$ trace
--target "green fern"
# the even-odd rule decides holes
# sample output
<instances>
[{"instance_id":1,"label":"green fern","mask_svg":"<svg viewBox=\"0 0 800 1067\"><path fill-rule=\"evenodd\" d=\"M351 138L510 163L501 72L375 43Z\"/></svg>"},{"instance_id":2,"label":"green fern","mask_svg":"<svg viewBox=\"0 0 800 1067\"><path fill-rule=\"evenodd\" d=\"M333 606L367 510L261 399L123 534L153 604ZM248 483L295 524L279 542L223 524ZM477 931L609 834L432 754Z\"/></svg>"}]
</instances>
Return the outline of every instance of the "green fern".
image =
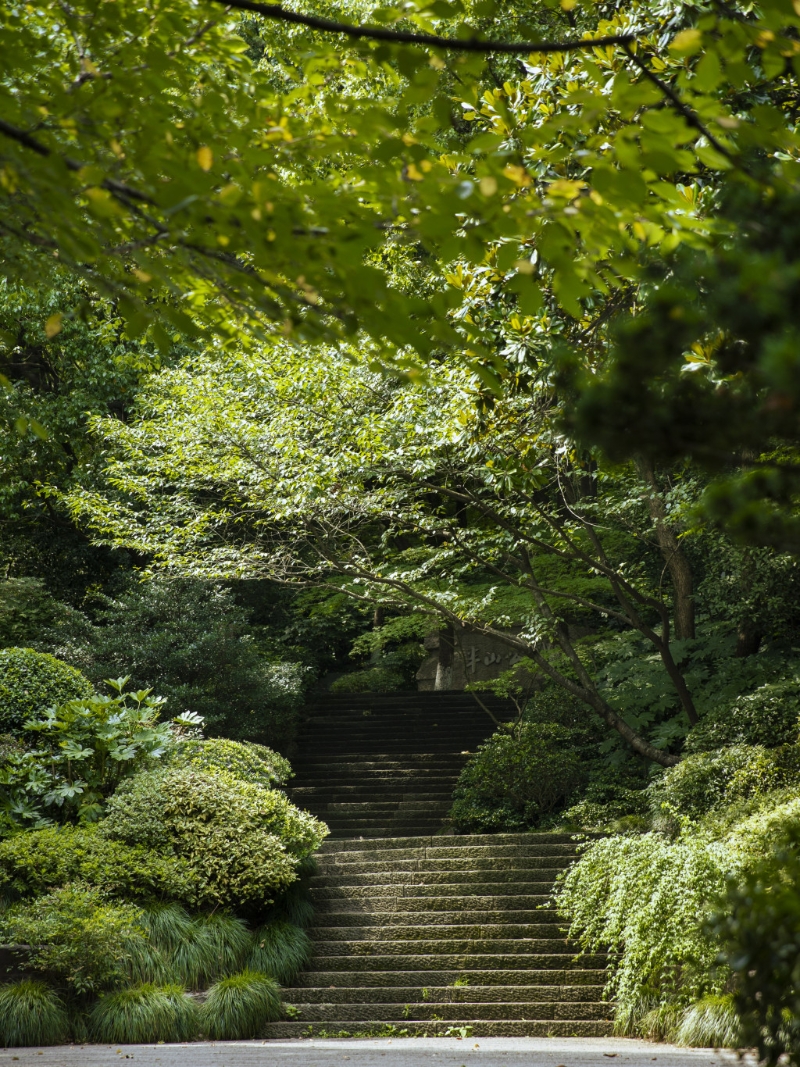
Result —
<instances>
[{"instance_id":1,"label":"green fern","mask_svg":"<svg viewBox=\"0 0 800 1067\"><path fill-rule=\"evenodd\" d=\"M187 995L182 987L173 985L162 987L147 984L103 996L93 1008L90 1018L90 1032L93 1040L103 1043L145 1043L185 1041L197 1036L199 1013L195 1001Z\"/></svg>"},{"instance_id":2,"label":"green fern","mask_svg":"<svg viewBox=\"0 0 800 1067\"><path fill-rule=\"evenodd\" d=\"M24 980L0 987L0 1045L11 1047L60 1044L66 1040L70 1030L68 1017L61 998L42 981Z\"/></svg>"},{"instance_id":3,"label":"green fern","mask_svg":"<svg viewBox=\"0 0 800 1067\"><path fill-rule=\"evenodd\" d=\"M279 1018L281 1014L281 1005L279 988L276 982L266 975L247 969L239 974L224 978L211 987L206 1000L201 1009L201 1025L206 1036L213 1040L228 1040L254 1038L266 1023Z\"/></svg>"},{"instance_id":4,"label":"green fern","mask_svg":"<svg viewBox=\"0 0 800 1067\"><path fill-rule=\"evenodd\" d=\"M283 920L277 920L263 927L255 933L253 940L253 948L248 961L248 967L271 976L283 986L291 985L298 973L309 962L312 952L312 942L305 931L291 923Z\"/></svg>"}]
</instances>

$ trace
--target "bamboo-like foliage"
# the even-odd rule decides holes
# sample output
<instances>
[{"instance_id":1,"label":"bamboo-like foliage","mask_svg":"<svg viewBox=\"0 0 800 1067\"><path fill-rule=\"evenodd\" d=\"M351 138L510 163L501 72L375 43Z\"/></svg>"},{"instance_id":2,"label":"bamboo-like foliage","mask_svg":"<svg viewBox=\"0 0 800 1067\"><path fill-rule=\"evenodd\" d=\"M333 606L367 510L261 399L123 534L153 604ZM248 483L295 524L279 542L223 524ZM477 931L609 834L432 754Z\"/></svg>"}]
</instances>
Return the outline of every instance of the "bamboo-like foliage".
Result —
<instances>
[{"instance_id":1,"label":"bamboo-like foliage","mask_svg":"<svg viewBox=\"0 0 800 1067\"><path fill-rule=\"evenodd\" d=\"M63 1004L59 996L43 982L34 980L24 980L0 987L0 1044L7 1047L59 1044L64 1041L69 1033L69 1020Z\"/></svg>"},{"instance_id":2,"label":"bamboo-like foliage","mask_svg":"<svg viewBox=\"0 0 800 1067\"><path fill-rule=\"evenodd\" d=\"M281 1009L279 987L271 977L251 970L247 970L238 974L222 979L209 990L207 999L201 1009L201 1026L207 1037L217 1040L247 1039L257 1036L264 1024L280 1017Z\"/></svg>"}]
</instances>

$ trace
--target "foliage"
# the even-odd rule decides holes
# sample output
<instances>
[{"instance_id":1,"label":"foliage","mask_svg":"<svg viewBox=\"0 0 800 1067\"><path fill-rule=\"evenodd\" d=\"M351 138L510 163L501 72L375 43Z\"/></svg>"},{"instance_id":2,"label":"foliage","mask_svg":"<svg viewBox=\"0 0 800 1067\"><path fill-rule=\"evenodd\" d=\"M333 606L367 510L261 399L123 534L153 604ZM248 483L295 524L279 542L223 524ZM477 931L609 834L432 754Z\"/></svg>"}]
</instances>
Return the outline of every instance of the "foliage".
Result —
<instances>
[{"instance_id":1,"label":"foliage","mask_svg":"<svg viewBox=\"0 0 800 1067\"><path fill-rule=\"evenodd\" d=\"M96 424L109 450L105 489L72 494L73 515L86 519L104 543L148 555L153 572L214 578L270 573L289 583L320 582L399 615L413 611L431 624L465 625L495 637L534 665L536 672L588 706L642 755L668 766L678 758L666 748L678 743L697 714L689 682L680 663L683 644L667 640L677 612L691 642L695 599L686 592L665 602L661 576L665 563L690 568L678 536L687 526L687 504L703 489L691 471L681 475L677 489L660 485L651 498L647 474L634 467L583 474L577 460L562 461L556 402L546 382L531 386L535 399L511 386L483 411L479 384L462 367L444 364L431 371L427 390L392 382L354 360L355 353L326 350L310 364L287 348L256 348L221 359L200 358L164 374L141 396L136 420ZM629 668L648 659L646 685L615 676L612 664L626 657ZM643 692L654 697L638 731L628 725L629 703ZM601 633L592 640L575 637L562 621ZM517 538L529 546L524 560L516 549ZM243 537L237 515L251 516ZM265 480L265 463L277 469Z\"/></svg>"},{"instance_id":2,"label":"foliage","mask_svg":"<svg viewBox=\"0 0 800 1067\"><path fill-rule=\"evenodd\" d=\"M713 973L718 949L703 934L700 917L708 900L723 889L726 877L737 865L726 845L695 833L672 842L655 832L636 836L614 836L591 843L578 863L566 872L557 889L556 898L561 914L570 919L570 934L587 950L609 950L614 964L607 990L617 1004L617 1022L624 1031L629 1024L654 1007L683 1008L707 994L724 992L725 976Z\"/></svg>"},{"instance_id":3,"label":"foliage","mask_svg":"<svg viewBox=\"0 0 800 1067\"><path fill-rule=\"evenodd\" d=\"M63 1004L57 994L41 981L27 979L0 987L0 1043L5 1047L43 1046L62 1044L69 1034L69 1020Z\"/></svg>"},{"instance_id":4,"label":"foliage","mask_svg":"<svg viewBox=\"0 0 800 1067\"><path fill-rule=\"evenodd\" d=\"M161 974L143 967L138 980L155 982L174 979L190 990L204 989L210 982L240 969L252 946L252 938L242 920L225 913L200 914L192 917L181 905L174 903L145 906L140 915L140 923L147 933L154 964L162 961Z\"/></svg>"},{"instance_id":5,"label":"foliage","mask_svg":"<svg viewBox=\"0 0 800 1067\"><path fill-rule=\"evenodd\" d=\"M30 966L56 975L79 993L93 991L124 984L131 963L146 947L146 934L139 921L139 910L129 903L109 903L98 889L75 883L51 891L28 903L14 905L2 918L4 933L11 943L31 945Z\"/></svg>"},{"instance_id":6,"label":"foliage","mask_svg":"<svg viewBox=\"0 0 800 1067\"><path fill-rule=\"evenodd\" d=\"M253 947L248 962L248 968L270 976L283 986L291 986L299 972L308 964L312 953L312 943L307 933L289 921L276 920L254 932L253 939Z\"/></svg>"},{"instance_id":7,"label":"foliage","mask_svg":"<svg viewBox=\"0 0 800 1067\"><path fill-rule=\"evenodd\" d=\"M207 773L187 767L142 773L123 783L108 803L108 814L101 827L101 833L116 839L172 853L185 859L197 883L198 902L239 907L264 907L278 891L294 881L298 859L314 850L326 834L325 825L292 805L282 793L245 782L226 773Z\"/></svg>"},{"instance_id":8,"label":"foliage","mask_svg":"<svg viewBox=\"0 0 800 1067\"><path fill-rule=\"evenodd\" d=\"M131 845L105 837L94 825L85 827L53 827L16 834L0 843L0 893L8 897L28 898L76 881L92 885L114 898L150 901L164 899L192 901L196 895L196 885L185 860L175 856L159 853L139 845Z\"/></svg>"},{"instance_id":9,"label":"foliage","mask_svg":"<svg viewBox=\"0 0 800 1067\"><path fill-rule=\"evenodd\" d=\"M451 817L458 828L474 832L533 828L546 816L556 811L576 789L583 779L583 771L573 732L569 728L553 723L522 722L512 733L498 732L476 752L464 768L455 787Z\"/></svg>"},{"instance_id":10,"label":"foliage","mask_svg":"<svg viewBox=\"0 0 800 1067\"><path fill-rule=\"evenodd\" d=\"M203 716L209 731L242 740L263 740L270 744L282 744L291 739L308 673L299 664L269 661L258 648L248 620L248 612L237 605L230 590L211 582L177 580L133 583L113 597L97 596L92 603L93 626L81 628L67 648L74 660L94 681L125 673L135 688L155 687L164 698L173 716L189 711Z\"/></svg>"},{"instance_id":11,"label":"foliage","mask_svg":"<svg viewBox=\"0 0 800 1067\"><path fill-rule=\"evenodd\" d=\"M345 674L333 682L330 687L331 693L385 693L392 692L408 687L408 680L401 671L387 666L376 666Z\"/></svg>"},{"instance_id":12,"label":"foliage","mask_svg":"<svg viewBox=\"0 0 800 1067\"><path fill-rule=\"evenodd\" d=\"M800 900L797 893L800 866L798 825L796 821L780 833L771 850L740 879L731 879L718 899L717 912L709 921L710 932L722 943L721 957L736 977L734 1004L741 1018L743 1044L756 1047L760 1061L773 1065L785 1061L792 1064L800 1063Z\"/></svg>"},{"instance_id":13,"label":"foliage","mask_svg":"<svg viewBox=\"0 0 800 1067\"><path fill-rule=\"evenodd\" d=\"M691 753L733 745L763 745L768 747L791 744L797 741L800 728L800 683L796 677L761 685L751 693L744 693L731 702L711 709L687 739L686 749Z\"/></svg>"},{"instance_id":14,"label":"foliage","mask_svg":"<svg viewBox=\"0 0 800 1067\"><path fill-rule=\"evenodd\" d=\"M696 1047L731 1048L739 1048L743 1046L741 1023L734 1007L733 997L729 994L719 996L708 996L688 1008L683 1014L673 1038L678 1044Z\"/></svg>"},{"instance_id":15,"label":"foliage","mask_svg":"<svg viewBox=\"0 0 800 1067\"><path fill-rule=\"evenodd\" d=\"M560 813L559 824L582 829L619 831L626 829L639 829L647 827L650 797L645 787L646 782L633 766L608 765L605 761L597 761L588 769L588 780L581 790L579 800Z\"/></svg>"},{"instance_id":16,"label":"foliage","mask_svg":"<svg viewBox=\"0 0 800 1067\"><path fill-rule=\"evenodd\" d=\"M29 646L36 642L44 631L50 630L70 614L69 609L50 596L40 579L25 577L21 578L8 578L0 583L0 647L19 646ZM80 695L88 695L89 690L80 693L73 691L48 703L61 703L65 699ZM21 717L26 718L36 709L31 709Z\"/></svg>"},{"instance_id":17,"label":"foliage","mask_svg":"<svg viewBox=\"0 0 800 1067\"><path fill-rule=\"evenodd\" d=\"M800 782L800 745L788 745L775 749L766 749L759 746L735 745L714 751L691 754L653 782L649 789L651 809L654 815L668 818L687 816L694 819L716 808L723 808L736 802Z\"/></svg>"},{"instance_id":18,"label":"foliage","mask_svg":"<svg viewBox=\"0 0 800 1067\"><path fill-rule=\"evenodd\" d=\"M90 699L93 694L92 684L78 671L48 654L24 648L5 648L0 651L0 732L20 732L27 719L40 715L48 709L71 700Z\"/></svg>"},{"instance_id":19,"label":"foliage","mask_svg":"<svg viewBox=\"0 0 800 1067\"><path fill-rule=\"evenodd\" d=\"M43 710L24 722L25 731L37 739L37 747L8 757L0 771L0 797L6 819L12 826L42 825L54 818L64 821L93 822L102 815L104 803L123 778L165 755L173 746L180 731L195 732L200 720L191 716L169 722L158 722L164 699L152 696L150 690L125 693L126 678L108 682L115 691L113 696L92 695Z\"/></svg>"},{"instance_id":20,"label":"foliage","mask_svg":"<svg viewBox=\"0 0 800 1067\"><path fill-rule=\"evenodd\" d=\"M212 1040L231 1040L254 1038L265 1024L279 1018L281 1010L279 988L274 980L253 970L248 970L221 980L211 987L201 1010L201 1022L204 1033Z\"/></svg>"},{"instance_id":21,"label":"foliage","mask_svg":"<svg viewBox=\"0 0 800 1067\"><path fill-rule=\"evenodd\" d=\"M588 843L580 860L559 878L554 900L561 914L570 921L570 934L585 950L610 952L612 962L607 992L617 1003L617 1025L622 1033L650 1034L674 1040L685 1023L685 1035L699 1035L704 1025L733 1026L728 1005L708 1000L708 1018L697 1002L729 993L736 972L738 989L742 979L739 969L747 963L744 954L737 954L736 939L747 927L750 906L743 904L729 922L730 905L718 905L730 893L730 900L754 899L750 887L760 884L766 917L769 913L774 865L774 843L795 834L800 811L794 789L769 793L742 809L711 815L696 823L685 818L672 839L659 832L612 836ZM760 914L755 906L751 949L769 954L768 938L761 944ZM748 1008L736 995L733 1006L746 1031L754 986ZM716 906L720 914L713 925L705 921ZM775 945L785 929L775 928ZM792 894L790 875L782 883ZM767 981L766 971L753 981ZM726 937L730 945L722 955ZM762 870L769 872L758 882Z\"/></svg>"},{"instance_id":22,"label":"foliage","mask_svg":"<svg viewBox=\"0 0 800 1067\"><path fill-rule=\"evenodd\" d=\"M186 741L177 749L172 762L179 767L183 765L210 772L225 772L231 776L267 789L284 785L293 774L288 760L265 746L249 742L238 742L219 738L200 741Z\"/></svg>"},{"instance_id":23,"label":"foliage","mask_svg":"<svg viewBox=\"0 0 800 1067\"><path fill-rule=\"evenodd\" d=\"M178 985L159 986L144 984L102 996L91 1011L90 1026L92 1040L111 1044L134 1043L180 1042L189 1040L197 1035L200 1014L195 1001Z\"/></svg>"}]
</instances>

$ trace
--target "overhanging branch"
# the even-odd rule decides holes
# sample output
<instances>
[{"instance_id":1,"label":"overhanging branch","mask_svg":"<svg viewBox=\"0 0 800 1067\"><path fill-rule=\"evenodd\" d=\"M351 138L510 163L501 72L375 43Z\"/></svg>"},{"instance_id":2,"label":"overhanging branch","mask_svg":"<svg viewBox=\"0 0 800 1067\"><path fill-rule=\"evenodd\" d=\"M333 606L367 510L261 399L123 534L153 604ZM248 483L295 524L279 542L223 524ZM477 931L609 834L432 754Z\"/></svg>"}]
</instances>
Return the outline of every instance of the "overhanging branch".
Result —
<instances>
[{"instance_id":1,"label":"overhanging branch","mask_svg":"<svg viewBox=\"0 0 800 1067\"><path fill-rule=\"evenodd\" d=\"M534 42L509 42L493 40L481 40L475 37L462 39L370 26L348 24L322 17L303 14L288 10L278 4L261 3L256 0L210 0L226 7L262 15L266 18L304 26L324 32L347 36L354 39L365 39L393 43L414 44L460 52L520 54L564 52L610 45L623 45L631 43L636 39L632 33L582 39L572 39L561 42L544 41Z\"/></svg>"}]
</instances>

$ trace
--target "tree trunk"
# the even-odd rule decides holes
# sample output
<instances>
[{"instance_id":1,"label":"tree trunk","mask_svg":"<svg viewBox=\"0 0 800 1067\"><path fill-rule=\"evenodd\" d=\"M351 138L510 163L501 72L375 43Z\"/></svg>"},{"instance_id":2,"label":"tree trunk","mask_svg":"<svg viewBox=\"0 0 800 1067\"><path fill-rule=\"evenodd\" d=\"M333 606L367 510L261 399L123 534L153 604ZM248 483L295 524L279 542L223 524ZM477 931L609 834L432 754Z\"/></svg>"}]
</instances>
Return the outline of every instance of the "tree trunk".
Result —
<instances>
[{"instance_id":1,"label":"tree trunk","mask_svg":"<svg viewBox=\"0 0 800 1067\"><path fill-rule=\"evenodd\" d=\"M656 539L672 580L674 605L673 611L675 639L691 639L695 637L695 615L693 595L693 577L690 564L674 531L668 524L666 510L651 460L639 459L636 464L637 469L650 490L646 497L649 513L655 524Z\"/></svg>"}]
</instances>

